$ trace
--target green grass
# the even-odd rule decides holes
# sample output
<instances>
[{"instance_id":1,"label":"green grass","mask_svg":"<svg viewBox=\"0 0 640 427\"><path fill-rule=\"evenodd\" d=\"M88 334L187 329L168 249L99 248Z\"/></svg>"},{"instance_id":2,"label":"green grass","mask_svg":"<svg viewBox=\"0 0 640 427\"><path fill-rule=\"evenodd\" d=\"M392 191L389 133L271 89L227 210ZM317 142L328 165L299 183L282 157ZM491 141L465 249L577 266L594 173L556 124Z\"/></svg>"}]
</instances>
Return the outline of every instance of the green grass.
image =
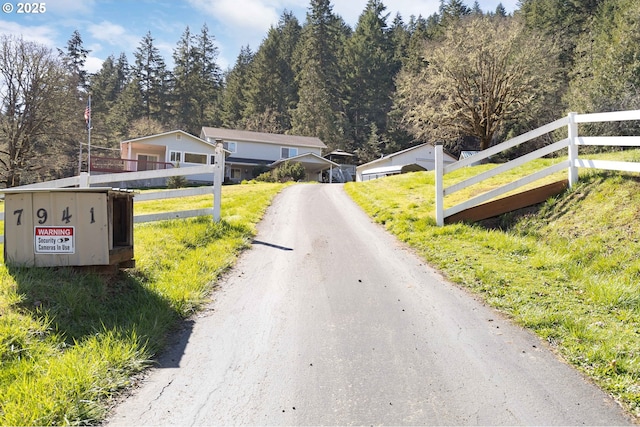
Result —
<instances>
[{"instance_id":1,"label":"green grass","mask_svg":"<svg viewBox=\"0 0 640 427\"><path fill-rule=\"evenodd\" d=\"M218 277L234 263L240 251L248 247L258 222L275 194L284 187L280 184L223 187L222 221L214 224L209 217L139 224L134 229L136 267L116 275L108 276L70 268L16 268L0 265L0 425L51 425L96 423L104 418L109 401L117 391L129 385L133 374L151 365L153 357L165 346L168 333L207 301ZM135 214L172 210L168 201L136 203ZM212 196L198 196L189 200L179 199L179 208L211 207Z\"/></svg>"},{"instance_id":2,"label":"green grass","mask_svg":"<svg viewBox=\"0 0 640 427\"><path fill-rule=\"evenodd\" d=\"M584 173L575 188L549 200L536 211L521 215L507 214L491 227L480 224L458 224L436 227L434 208L434 176L431 171L391 177L363 183L351 183L346 186L348 193L379 223L413 248L432 265L444 273L447 278L472 290L493 306L512 317L516 322L534 331L566 360L588 375L635 416L640 416L640 258L640 179L632 174ZM467 168L452 173L445 185L461 180L475 168ZM606 156L636 160L638 152L623 152ZM527 172L553 160L542 160L525 167L521 172ZM501 178L494 178L493 184L482 183L488 188L499 183ZM453 201L445 199L445 205L451 205ZM472 188L466 196L475 194Z\"/></svg>"},{"instance_id":3,"label":"green grass","mask_svg":"<svg viewBox=\"0 0 640 427\"><path fill-rule=\"evenodd\" d=\"M451 280L470 288L488 302L546 340L553 349L618 399L633 415L640 416L640 261L636 256L640 251L640 179L629 174L585 173L576 188L550 200L533 213L502 216L499 229L467 224L434 226L434 175L425 171L345 186L348 192L377 221L408 244ZM218 224L202 218L135 225L136 268L112 277L66 268L23 269L0 266L0 424L5 425L95 424L104 418L111 397L131 382L132 375L151 365L154 356L164 347L168 333L207 301L218 277L234 263L238 253L247 247L271 198L283 187L279 183L223 187L222 221ZM135 214L211 207L211 195L190 198L136 203ZM544 159L445 199L446 206L557 160ZM464 168L446 177L449 185L493 164L473 168ZM638 161L640 155L636 150L608 155ZM562 173L549 180L566 178Z\"/></svg>"}]
</instances>

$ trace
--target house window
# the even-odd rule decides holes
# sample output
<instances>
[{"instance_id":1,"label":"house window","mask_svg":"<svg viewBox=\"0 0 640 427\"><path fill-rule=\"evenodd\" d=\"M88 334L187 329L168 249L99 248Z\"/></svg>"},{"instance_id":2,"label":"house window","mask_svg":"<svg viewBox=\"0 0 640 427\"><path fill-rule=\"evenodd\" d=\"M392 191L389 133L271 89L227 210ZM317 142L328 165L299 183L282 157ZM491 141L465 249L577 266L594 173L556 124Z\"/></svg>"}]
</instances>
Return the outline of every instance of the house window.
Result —
<instances>
[{"instance_id":1,"label":"house window","mask_svg":"<svg viewBox=\"0 0 640 427\"><path fill-rule=\"evenodd\" d=\"M237 168L231 168L230 173L230 178L233 179L240 179L242 178L241 173L241 169Z\"/></svg>"},{"instance_id":2,"label":"house window","mask_svg":"<svg viewBox=\"0 0 640 427\"><path fill-rule=\"evenodd\" d=\"M182 153L180 152L174 151L170 151L170 161L173 162L180 162L182 157Z\"/></svg>"},{"instance_id":3,"label":"house window","mask_svg":"<svg viewBox=\"0 0 640 427\"><path fill-rule=\"evenodd\" d=\"M189 153L185 153L184 156L184 161L188 163L207 164L207 155L205 154Z\"/></svg>"},{"instance_id":4,"label":"house window","mask_svg":"<svg viewBox=\"0 0 640 427\"><path fill-rule=\"evenodd\" d=\"M153 170L157 169L158 161L158 156L154 155L137 154L137 171L142 171Z\"/></svg>"},{"instance_id":5,"label":"house window","mask_svg":"<svg viewBox=\"0 0 640 427\"><path fill-rule=\"evenodd\" d=\"M224 149L228 150L231 153L236 153L237 151L237 143L232 141L224 141L223 144Z\"/></svg>"},{"instance_id":6,"label":"house window","mask_svg":"<svg viewBox=\"0 0 640 427\"><path fill-rule=\"evenodd\" d=\"M298 151L297 148L283 147L281 149L281 158L289 158L294 157L298 155Z\"/></svg>"}]
</instances>

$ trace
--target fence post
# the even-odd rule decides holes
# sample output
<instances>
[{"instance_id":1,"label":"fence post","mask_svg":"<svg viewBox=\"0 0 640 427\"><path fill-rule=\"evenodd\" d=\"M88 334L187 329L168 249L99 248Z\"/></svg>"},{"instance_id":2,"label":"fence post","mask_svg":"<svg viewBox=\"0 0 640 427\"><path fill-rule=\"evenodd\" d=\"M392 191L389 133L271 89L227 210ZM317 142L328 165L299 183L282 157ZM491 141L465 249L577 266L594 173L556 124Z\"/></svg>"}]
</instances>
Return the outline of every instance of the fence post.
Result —
<instances>
[{"instance_id":1,"label":"fence post","mask_svg":"<svg viewBox=\"0 0 640 427\"><path fill-rule=\"evenodd\" d=\"M224 166L225 158L223 144L222 140L216 140L214 160L214 189L213 191L214 195L213 218L215 222L219 222L221 217L221 189L224 178Z\"/></svg>"},{"instance_id":2,"label":"fence post","mask_svg":"<svg viewBox=\"0 0 640 427\"><path fill-rule=\"evenodd\" d=\"M569 187L573 188L578 180L578 169L576 164L578 157L578 147L577 143L578 133L578 126L576 122L576 117L577 113L571 111L568 116L569 120L568 129L568 154L569 166L568 173Z\"/></svg>"},{"instance_id":3,"label":"fence post","mask_svg":"<svg viewBox=\"0 0 640 427\"><path fill-rule=\"evenodd\" d=\"M89 173L87 172L81 172L79 176L79 187L82 188L86 188L90 186L89 183Z\"/></svg>"},{"instance_id":4,"label":"fence post","mask_svg":"<svg viewBox=\"0 0 640 427\"><path fill-rule=\"evenodd\" d=\"M443 146L439 144L435 146L435 184L435 199L436 221L436 226L444 226L443 189Z\"/></svg>"}]
</instances>

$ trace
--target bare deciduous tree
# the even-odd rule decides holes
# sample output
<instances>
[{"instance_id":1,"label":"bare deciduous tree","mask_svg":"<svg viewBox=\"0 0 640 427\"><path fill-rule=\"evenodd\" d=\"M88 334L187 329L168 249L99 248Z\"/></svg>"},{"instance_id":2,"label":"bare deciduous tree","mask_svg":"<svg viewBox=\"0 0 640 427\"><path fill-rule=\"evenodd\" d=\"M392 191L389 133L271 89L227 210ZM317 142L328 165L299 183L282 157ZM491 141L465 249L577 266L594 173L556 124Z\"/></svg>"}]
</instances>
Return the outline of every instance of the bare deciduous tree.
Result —
<instances>
[{"instance_id":1,"label":"bare deciduous tree","mask_svg":"<svg viewBox=\"0 0 640 427\"><path fill-rule=\"evenodd\" d=\"M451 141L460 137L471 136L479 140L481 150L489 147L505 122L520 119L527 120L541 108L548 95L557 92L558 68L556 64L557 53L553 45L542 36L526 31L518 18L475 16L461 20L458 24L449 27L440 41L426 44L424 54L424 67L418 72L405 71L398 77L398 100L405 113L405 118L418 138Z\"/></svg>"},{"instance_id":2,"label":"bare deciduous tree","mask_svg":"<svg viewBox=\"0 0 640 427\"><path fill-rule=\"evenodd\" d=\"M49 48L11 36L1 36L0 41L0 176L8 188L19 185L25 180L27 174L36 174L43 169L52 169L60 154L67 152L69 129L62 130L68 123L74 107L79 104L78 94L67 71L59 59ZM80 107L77 115L81 117Z\"/></svg>"}]
</instances>

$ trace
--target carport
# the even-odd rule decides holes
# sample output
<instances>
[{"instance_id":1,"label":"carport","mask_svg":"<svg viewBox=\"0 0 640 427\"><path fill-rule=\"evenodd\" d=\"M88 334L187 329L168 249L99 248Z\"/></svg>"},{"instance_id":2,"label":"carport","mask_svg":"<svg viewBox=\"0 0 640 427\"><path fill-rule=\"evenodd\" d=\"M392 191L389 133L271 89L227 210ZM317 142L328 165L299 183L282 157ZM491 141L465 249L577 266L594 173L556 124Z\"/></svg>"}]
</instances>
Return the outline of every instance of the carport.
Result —
<instances>
[{"instance_id":1,"label":"carport","mask_svg":"<svg viewBox=\"0 0 640 427\"><path fill-rule=\"evenodd\" d=\"M410 172L425 171L427 169L420 165L415 163L412 164L402 165L387 166L369 169L362 172L362 181L366 181L392 175L400 174Z\"/></svg>"},{"instance_id":2,"label":"carport","mask_svg":"<svg viewBox=\"0 0 640 427\"><path fill-rule=\"evenodd\" d=\"M331 181L331 173L334 167L339 167L339 164L319 156L314 153L306 153L300 155L279 160L268 165L271 168L275 168L286 161L300 163L304 168L308 178L314 176L314 173L317 177L317 181L321 181L321 173L326 170L329 170L330 183Z\"/></svg>"}]
</instances>

